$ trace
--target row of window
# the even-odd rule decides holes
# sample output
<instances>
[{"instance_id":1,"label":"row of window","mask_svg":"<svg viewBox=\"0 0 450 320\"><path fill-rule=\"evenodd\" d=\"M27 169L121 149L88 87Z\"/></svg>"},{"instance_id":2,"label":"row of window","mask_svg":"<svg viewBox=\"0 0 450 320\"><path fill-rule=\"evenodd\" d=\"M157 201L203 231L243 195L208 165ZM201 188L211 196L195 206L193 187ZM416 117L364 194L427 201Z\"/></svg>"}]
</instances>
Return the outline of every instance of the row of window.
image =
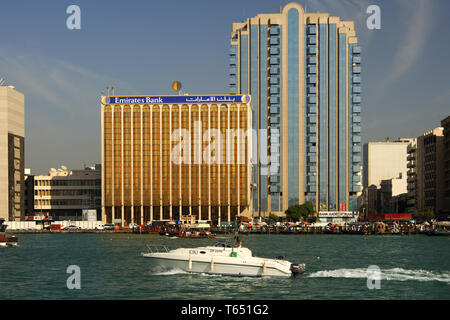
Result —
<instances>
[{"instance_id":1,"label":"row of window","mask_svg":"<svg viewBox=\"0 0 450 320\"><path fill-rule=\"evenodd\" d=\"M269 70L269 84L268 97L270 112L269 116L270 128L277 130L278 134L274 134L270 133L270 148L271 156L270 163L280 163L280 130L281 112L280 107L281 101L280 72L281 68L280 66L281 62L280 53L280 27L277 25L272 25L269 29L270 36L269 47L269 55L268 57L270 65ZM280 180L276 174L267 181L267 187L270 193L274 195L281 192ZM263 181L266 185L266 180Z\"/></svg>"},{"instance_id":2,"label":"row of window","mask_svg":"<svg viewBox=\"0 0 450 320\"><path fill-rule=\"evenodd\" d=\"M97 186L101 185L101 181L100 179L78 180L61 180L53 179L51 180L35 180L35 186Z\"/></svg>"}]
</instances>

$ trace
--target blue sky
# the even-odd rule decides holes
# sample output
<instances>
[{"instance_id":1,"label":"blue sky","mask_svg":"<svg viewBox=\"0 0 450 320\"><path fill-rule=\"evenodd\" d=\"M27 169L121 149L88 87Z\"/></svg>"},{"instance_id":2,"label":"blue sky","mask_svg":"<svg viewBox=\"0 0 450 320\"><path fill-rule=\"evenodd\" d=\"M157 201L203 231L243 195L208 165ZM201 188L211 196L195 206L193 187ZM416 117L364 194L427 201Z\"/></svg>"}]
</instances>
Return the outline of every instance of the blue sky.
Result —
<instances>
[{"instance_id":1,"label":"blue sky","mask_svg":"<svg viewBox=\"0 0 450 320\"><path fill-rule=\"evenodd\" d=\"M290 1L256 0L231 0L151 1L145 0L111 1L101 0L69 1L57 0L37 1L15 0L2 3L0 13L0 77L6 77L7 83L17 87L26 96L26 167L31 168L33 173L45 173L51 167L57 167L63 164L73 169L100 162L100 124L99 93L109 85L116 87L116 94L169 94L172 80L183 82L183 91L194 94L213 94L228 93L228 49L232 22L238 22L261 13L274 13ZM417 136L439 125L441 120L450 114L450 63L448 57L450 50L450 25L447 21L450 2L445 0L299 0L308 12L328 12L345 20L353 20L362 49L363 102L362 107L362 142L381 140L386 137L394 138ZM66 25L66 7L75 3L81 7L81 30L67 30ZM381 7L381 30L369 30L366 26L366 9L372 3Z\"/></svg>"}]
</instances>

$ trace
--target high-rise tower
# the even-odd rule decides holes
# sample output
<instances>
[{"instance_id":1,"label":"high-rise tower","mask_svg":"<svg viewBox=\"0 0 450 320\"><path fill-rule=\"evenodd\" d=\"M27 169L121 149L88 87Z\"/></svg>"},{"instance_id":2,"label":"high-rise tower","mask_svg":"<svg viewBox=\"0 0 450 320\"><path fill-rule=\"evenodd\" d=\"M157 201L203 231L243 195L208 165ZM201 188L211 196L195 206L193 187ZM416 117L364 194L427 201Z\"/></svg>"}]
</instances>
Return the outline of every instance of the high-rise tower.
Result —
<instances>
[{"instance_id":1,"label":"high-rise tower","mask_svg":"<svg viewBox=\"0 0 450 320\"><path fill-rule=\"evenodd\" d=\"M25 216L24 203L24 124L24 95L12 86L8 86L0 84L0 218L11 221L17 221L24 220Z\"/></svg>"},{"instance_id":2,"label":"high-rise tower","mask_svg":"<svg viewBox=\"0 0 450 320\"><path fill-rule=\"evenodd\" d=\"M230 52L230 89L233 94L251 94L253 101L252 127L257 130L258 153L253 171L254 208L256 213L283 212L291 205L309 200L315 204L317 211L356 211L356 199L361 190L361 153L360 118L361 104L360 49L354 29L354 22L343 21L326 13L306 13L298 3L288 3L279 14L260 14L241 23L233 23Z\"/></svg>"}]
</instances>

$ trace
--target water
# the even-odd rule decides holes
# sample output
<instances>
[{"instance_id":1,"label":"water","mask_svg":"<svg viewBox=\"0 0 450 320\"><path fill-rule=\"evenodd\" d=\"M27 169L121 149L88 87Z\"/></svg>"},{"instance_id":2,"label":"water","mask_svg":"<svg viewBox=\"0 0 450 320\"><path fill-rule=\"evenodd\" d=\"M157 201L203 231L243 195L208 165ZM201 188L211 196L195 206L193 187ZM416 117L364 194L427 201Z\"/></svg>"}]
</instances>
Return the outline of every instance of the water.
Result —
<instances>
[{"instance_id":1,"label":"water","mask_svg":"<svg viewBox=\"0 0 450 320\"><path fill-rule=\"evenodd\" d=\"M313 235L253 235L240 237L246 247L250 248L256 256L266 257L285 256L288 261L306 263L306 273L296 278L241 278L192 274L177 270L156 270L149 267L148 260L140 256L146 243L163 244L175 247L190 247L210 244L215 240L201 239L172 239L155 235L113 234L20 234L18 248L0 248L0 299L268 299L450 299L450 237L406 236ZM373 264L382 270L381 289L372 291L367 288L367 268ZM70 265L78 265L81 271L81 290L68 290L66 283L69 276L66 269Z\"/></svg>"}]
</instances>

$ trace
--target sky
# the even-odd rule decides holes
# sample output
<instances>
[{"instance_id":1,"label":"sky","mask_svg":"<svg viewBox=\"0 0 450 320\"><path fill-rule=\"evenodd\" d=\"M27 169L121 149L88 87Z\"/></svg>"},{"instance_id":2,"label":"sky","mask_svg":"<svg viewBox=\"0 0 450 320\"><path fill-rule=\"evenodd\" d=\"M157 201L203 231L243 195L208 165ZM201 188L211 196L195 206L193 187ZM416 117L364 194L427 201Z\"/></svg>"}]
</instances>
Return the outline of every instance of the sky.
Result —
<instances>
[{"instance_id":1,"label":"sky","mask_svg":"<svg viewBox=\"0 0 450 320\"><path fill-rule=\"evenodd\" d=\"M183 82L183 92L193 94L229 94L228 82L229 41L233 22L240 22L261 13L276 13L290 1L268 0L176 0L169 1L141 0L82 0L10 1L0 0L0 78L6 78L7 85L13 85L25 95L25 167L31 168L33 174L44 174L52 167L66 166L75 169L101 162L100 127L100 96L107 86L115 86L115 94L173 94L171 83L176 80ZM355 28L362 50L362 96L361 133L363 142L418 136L440 125L440 121L450 114L450 50L448 14L450 10L450 0L298 0L307 12L327 12L344 20L355 21ZM69 30L66 25L68 5L77 4L81 10L81 30ZM375 4L381 8L381 29L367 29L366 21L370 15L366 11L368 6Z\"/></svg>"}]
</instances>

